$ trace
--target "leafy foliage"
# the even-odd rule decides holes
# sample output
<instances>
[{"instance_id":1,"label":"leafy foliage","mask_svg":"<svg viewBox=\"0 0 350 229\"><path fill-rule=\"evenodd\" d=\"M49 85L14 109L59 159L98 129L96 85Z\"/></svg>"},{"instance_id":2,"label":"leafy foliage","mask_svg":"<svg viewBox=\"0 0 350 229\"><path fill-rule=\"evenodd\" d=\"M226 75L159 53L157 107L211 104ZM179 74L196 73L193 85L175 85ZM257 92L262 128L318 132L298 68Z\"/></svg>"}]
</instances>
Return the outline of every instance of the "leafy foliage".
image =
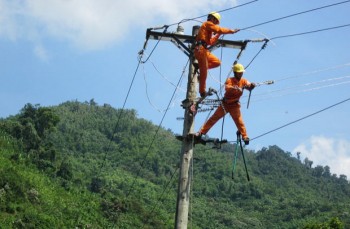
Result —
<instances>
[{"instance_id":1,"label":"leafy foliage","mask_svg":"<svg viewBox=\"0 0 350 229\"><path fill-rule=\"evenodd\" d=\"M117 110L106 104L100 106L94 101L86 102L70 101L51 108L28 104L17 115L0 121L0 225L11 228L50 228L173 228L175 216L181 142L177 141L171 131L155 126L149 121L138 118L135 110ZM300 154L297 159L275 145L256 151L245 150L245 154L251 181L247 181L241 155L239 156L233 180L231 176L234 146L228 143L219 150L212 149L208 146L195 145L191 191L189 222L193 228L350 228L350 186L346 176L331 174L331 167L318 165L313 168L310 159L300 162Z\"/></svg>"}]
</instances>

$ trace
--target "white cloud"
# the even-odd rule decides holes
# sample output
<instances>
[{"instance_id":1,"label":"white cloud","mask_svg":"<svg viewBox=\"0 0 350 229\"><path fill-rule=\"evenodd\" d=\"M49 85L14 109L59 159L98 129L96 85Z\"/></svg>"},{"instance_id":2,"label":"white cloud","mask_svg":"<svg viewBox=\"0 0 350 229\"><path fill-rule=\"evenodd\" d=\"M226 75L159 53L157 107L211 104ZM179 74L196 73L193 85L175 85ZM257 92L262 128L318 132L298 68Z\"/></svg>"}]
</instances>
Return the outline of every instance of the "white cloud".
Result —
<instances>
[{"instance_id":1,"label":"white cloud","mask_svg":"<svg viewBox=\"0 0 350 229\"><path fill-rule=\"evenodd\" d=\"M307 157L309 160L313 161L313 167L319 165L324 166L328 165L331 169L331 173L337 174L338 176L342 174L347 176L348 179L350 179L350 141L343 139L339 139L329 138L322 136L313 136L305 142L297 146L293 151L293 153L300 152L303 158Z\"/></svg>"},{"instance_id":2,"label":"white cloud","mask_svg":"<svg viewBox=\"0 0 350 229\"><path fill-rule=\"evenodd\" d=\"M224 0L220 1L202 0L186 1L188 0L149 0L145 1L133 0L123 1L125 0L32 0L28 1L18 0L0 0L0 35L10 39L27 38L28 34L35 34L37 39L41 39L49 37L70 42L79 47L85 49L98 49L122 41L131 35L132 30L138 29L178 22L185 18L192 18L213 10L219 10L227 7L231 7L236 4L236 0Z\"/></svg>"},{"instance_id":3,"label":"white cloud","mask_svg":"<svg viewBox=\"0 0 350 229\"><path fill-rule=\"evenodd\" d=\"M48 62L49 58L48 54L45 48L41 45L36 45L34 48L34 54L41 60L45 62Z\"/></svg>"},{"instance_id":4,"label":"white cloud","mask_svg":"<svg viewBox=\"0 0 350 229\"><path fill-rule=\"evenodd\" d=\"M14 20L14 18L18 16L16 15L22 14L20 11L21 8L18 3L19 2L13 1L0 0L0 36L3 36L11 40L16 40L17 37L19 32L20 26L21 28L20 20Z\"/></svg>"}]
</instances>

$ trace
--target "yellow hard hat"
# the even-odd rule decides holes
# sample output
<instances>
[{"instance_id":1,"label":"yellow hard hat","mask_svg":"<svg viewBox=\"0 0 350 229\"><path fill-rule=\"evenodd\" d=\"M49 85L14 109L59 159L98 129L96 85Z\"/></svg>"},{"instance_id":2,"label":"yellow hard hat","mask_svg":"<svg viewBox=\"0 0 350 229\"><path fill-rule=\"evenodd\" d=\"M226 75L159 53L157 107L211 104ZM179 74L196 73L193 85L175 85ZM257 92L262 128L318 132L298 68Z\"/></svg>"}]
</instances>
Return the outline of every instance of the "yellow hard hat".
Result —
<instances>
[{"instance_id":1,"label":"yellow hard hat","mask_svg":"<svg viewBox=\"0 0 350 229\"><path fill-rule=\"evenodd\" d=\"M233 69L233 72L237 72L240 73L245 71L244 66L241 64L238 63L234 65L232 69Z\"/></svg>"},{"instance_id":2,"label":"yellow hard hat","mask_svg":"<svg viewBox=\"0 0 350 229\"><path fill-rule=\"evenodd\" d=\"M209 13L209 15L212 15L214 17L220 22L221 16L220 14L214 11L214 12Z\"/></svg>"}]
</instances>

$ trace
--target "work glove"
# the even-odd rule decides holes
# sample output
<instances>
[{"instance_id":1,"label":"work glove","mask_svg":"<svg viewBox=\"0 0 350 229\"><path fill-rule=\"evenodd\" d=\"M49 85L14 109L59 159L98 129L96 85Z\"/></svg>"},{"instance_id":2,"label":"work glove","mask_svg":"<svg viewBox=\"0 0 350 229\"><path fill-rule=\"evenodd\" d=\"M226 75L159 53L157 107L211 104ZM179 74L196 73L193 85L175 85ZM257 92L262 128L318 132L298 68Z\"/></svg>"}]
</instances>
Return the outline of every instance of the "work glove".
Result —
<instances>
[{"instance_id":1,"label":"work glove","mask_svg":"<svg viewBox=\"0 0 350 229\"><path fill-rule=\"evenodd\" d=\"M250 88L250 90L253 90L255 88L256 84L255 83L251 83Z\"/></svg>"},{"instance_id":2,"label":"work glove","mask_svg":"<svg viewBox=\"0 0 350 229\"><path fill-rule=\"evenodd\" d=\"M254 89L256 85L255 83L251 83L250 86L245 86L244 88L250 91Z\"/></svg>"}]
</instances>

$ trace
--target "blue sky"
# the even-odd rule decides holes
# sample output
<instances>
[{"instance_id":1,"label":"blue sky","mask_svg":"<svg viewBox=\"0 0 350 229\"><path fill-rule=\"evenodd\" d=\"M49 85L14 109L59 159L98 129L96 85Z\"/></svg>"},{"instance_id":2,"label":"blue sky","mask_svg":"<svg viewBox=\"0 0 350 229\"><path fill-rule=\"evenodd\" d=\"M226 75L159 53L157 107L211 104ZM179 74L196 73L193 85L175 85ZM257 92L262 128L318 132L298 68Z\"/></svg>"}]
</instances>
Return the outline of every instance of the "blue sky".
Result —
<instances>
[{"instance_id":1,"label":"blue sky","mask_svg":"<svg viewBox=\"0 0 350 229\"><path fill-rule=\"evenodd\" d=\"M66 101L77 100L83 102L93 99L100 105L107 103L116 108L122 107L138 62L138 53L142 48L147 27L176 23L184 19L193 18L249 2L245 1L219 1L150 0L146 1L96 0L30 0L0 0L0 108L0 117L5 118L17 114L26 103L54 106ZM275 81L274 85L262 85L253 91L249 108L246 108L247 96L242 97L242 112L250 139L349 98L350 68L350 27L347 27L299 36L272 39L251 64L243 76L252 82ZM226 35L224 39L241 40L260 38L272 38L350 24L349 14L350 2L287 18L259 26L253 26L263 22L332 4L335 0L298 0L288 1L260 0L245 6L222 12L221 26L232 28L251 28L232 35ZM307 157L317 165L330 165L332 173L350 175L350 134L349 130L350 102L345 102L337 106L301 121L253 140L248 148L254 151L274 144L294 155L299 151L303 159ZM182 133L183 123L175 118L183 116L184 112L180 105L185 96L187 80L186 56L170 42L161 41L148 61L139 67L125 107L137 110L138 116L158 125L175 90L175 96L161 126L176 133ZM216 49L213 53L222 58L222 67L210 71L207 86L218 89L227 76L238 51L233 49ZM261 48L262 43L249 43L240 60L243 65L247 65ZM231 118L226 116L223 137L234 142L236 129ZM203 17L183 24L186 34L190 34L192 26L206 19ZM221 121L208 132L210 137L221 137ZM196 115L196 131L200 128L207 116L208 112ZM144 59L149 55L156 42L149 40ZM177 90L173 85L178 82L184 70L184 78ZM176 26L170 26L168 32L176 31Z\"/></svg>"}]
</instances>

